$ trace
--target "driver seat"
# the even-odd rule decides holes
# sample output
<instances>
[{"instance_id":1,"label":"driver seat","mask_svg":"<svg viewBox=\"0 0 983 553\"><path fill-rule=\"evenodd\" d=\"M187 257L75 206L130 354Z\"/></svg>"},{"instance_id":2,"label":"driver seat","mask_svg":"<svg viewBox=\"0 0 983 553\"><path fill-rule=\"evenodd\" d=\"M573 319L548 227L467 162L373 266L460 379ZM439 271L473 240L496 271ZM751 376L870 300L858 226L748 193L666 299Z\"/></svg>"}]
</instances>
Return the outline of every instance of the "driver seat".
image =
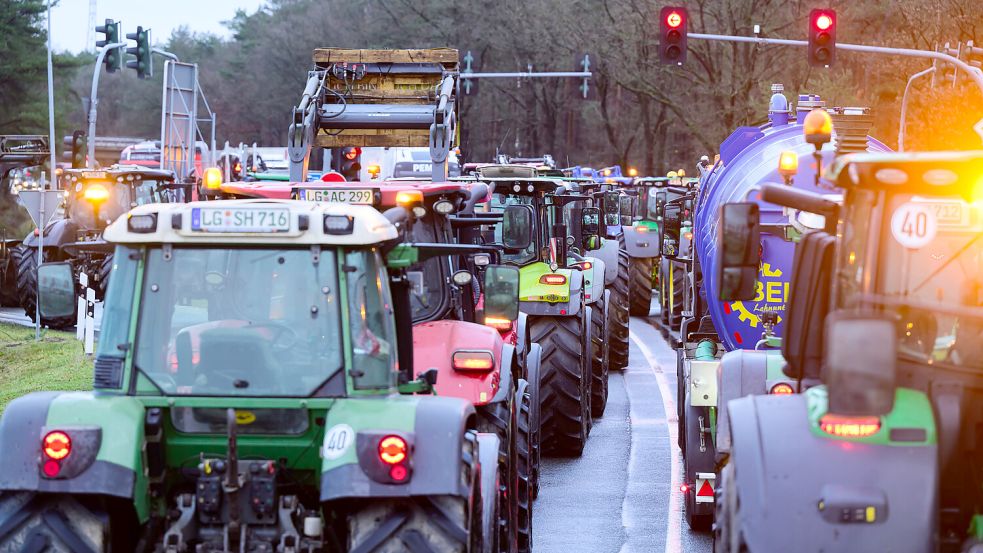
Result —
<instances>
[{"instance_id":1,"label":"driver seat","mask_svg":"<svg viewBox=\"0 0 983 553\"><path fill-rule=\"evenodd\" d=\"M200 333L200 358L195 376L202 378L207 382L216 380L208 376L217 373L231 374L235 380L247 383L242 389L245 395L265 394L272 390L278 389L277 380L273 372L278 365L273 357L268 338L256 330L241 327L237 328L212 328ZM216 386L208 385L211 390Z\"/></svg>"}]
</instances>

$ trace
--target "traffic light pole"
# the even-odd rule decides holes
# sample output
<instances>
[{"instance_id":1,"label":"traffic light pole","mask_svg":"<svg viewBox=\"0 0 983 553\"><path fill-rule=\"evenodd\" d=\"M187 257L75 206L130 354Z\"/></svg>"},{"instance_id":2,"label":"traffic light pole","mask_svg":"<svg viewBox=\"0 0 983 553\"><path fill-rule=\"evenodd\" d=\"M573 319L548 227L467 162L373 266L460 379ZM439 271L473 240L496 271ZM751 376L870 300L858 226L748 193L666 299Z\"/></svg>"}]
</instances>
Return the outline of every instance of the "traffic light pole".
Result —
<instances>
[{"instance_id":1,"label":"traffic light pole","mask_svg":"<svg viewBox=\"0 0 983 553\"><path fill-rule=\"evenodd\" d=\"M932 59L952 64L969 75L983 94L983 70L976 68L953 56L940 52L913 49L836 43L835 48L839 50L854 51L878 54ZM687 37L691 39L732 42L752 43L770 45L808 46L808 42L803 40L777 39L758 37L751 37L695 33L688 33Z\"/></svg>"},{"instance_id":2,"label":"traffic light pole","mask_svg":"<svg viewBox=\"0 0 983 553\"><path fill-rule=\"evenodd\" d=\"M121 48L126 46L127 42L118 42L103 46L100 50L96 62L92 82L88 120L88 149L86 165L88 168L95 160L95 141L98 98L98 85L101 69L106 55L110 50Z\"/></svg>"}]
</instances>

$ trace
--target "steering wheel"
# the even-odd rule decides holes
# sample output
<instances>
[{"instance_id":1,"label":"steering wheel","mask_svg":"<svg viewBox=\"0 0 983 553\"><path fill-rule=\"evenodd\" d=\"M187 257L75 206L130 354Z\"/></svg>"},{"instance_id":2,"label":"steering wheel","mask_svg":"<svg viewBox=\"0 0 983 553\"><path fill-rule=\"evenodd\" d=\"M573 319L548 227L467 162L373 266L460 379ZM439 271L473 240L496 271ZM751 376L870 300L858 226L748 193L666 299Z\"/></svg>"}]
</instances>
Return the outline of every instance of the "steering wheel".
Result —
<instances>
[{"instance_id":1,"label":"steering wheel","mask_svg":"<svg viewBox=\"0 0 983 553\"><path fill-rule=\"evenodd\" d=\"M271 341L271 347L278 349L288 349L294 346L299 340L299 336L293 328L284 324L270 321L267 322L251 323L245 327L250 329L267 328L275 332ZM283 341L286 336L290 340Z\"/></svg>"}]
</instances>

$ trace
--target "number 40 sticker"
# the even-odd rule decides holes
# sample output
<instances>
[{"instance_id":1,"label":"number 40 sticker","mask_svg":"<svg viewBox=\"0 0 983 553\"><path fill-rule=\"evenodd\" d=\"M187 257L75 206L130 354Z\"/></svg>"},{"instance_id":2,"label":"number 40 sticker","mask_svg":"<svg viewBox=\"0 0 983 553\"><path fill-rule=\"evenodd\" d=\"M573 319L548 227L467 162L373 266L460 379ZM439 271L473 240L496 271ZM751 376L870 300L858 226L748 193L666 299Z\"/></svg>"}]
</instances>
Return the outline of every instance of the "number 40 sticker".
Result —
<instances>
[{"instance_id":1,"label":"number 40 sticker","mask_svg":"<svg viewBox=\"0 0 983 553\"><path fill-rule=\"evenodd\" d=\"M905 248L918 249L927 245L936 237L938 223L934 212L930 206L912 203L906 203L899 207L892 216L891 227L893 237Z\"/></svg>"}]
</instances>

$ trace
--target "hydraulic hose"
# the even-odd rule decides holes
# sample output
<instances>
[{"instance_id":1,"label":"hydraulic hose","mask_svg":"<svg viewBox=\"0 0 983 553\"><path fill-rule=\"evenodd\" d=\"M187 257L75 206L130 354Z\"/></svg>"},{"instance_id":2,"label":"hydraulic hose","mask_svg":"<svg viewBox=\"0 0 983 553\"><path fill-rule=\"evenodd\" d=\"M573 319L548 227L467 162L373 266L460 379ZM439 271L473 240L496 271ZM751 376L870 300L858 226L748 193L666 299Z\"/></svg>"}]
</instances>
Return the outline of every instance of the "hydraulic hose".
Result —
<instances>
[{"instance_id":1,"label":"hydraulic hose","mask_svg":"<svg viewBox=\"0 0 983 553\"><path fill-rule=\"evenodd\" d=\"M717 348L716 344L710 340L701 340L697 345L694 359L698 361L714 361Z\"/></svg>"}]
</instances>

